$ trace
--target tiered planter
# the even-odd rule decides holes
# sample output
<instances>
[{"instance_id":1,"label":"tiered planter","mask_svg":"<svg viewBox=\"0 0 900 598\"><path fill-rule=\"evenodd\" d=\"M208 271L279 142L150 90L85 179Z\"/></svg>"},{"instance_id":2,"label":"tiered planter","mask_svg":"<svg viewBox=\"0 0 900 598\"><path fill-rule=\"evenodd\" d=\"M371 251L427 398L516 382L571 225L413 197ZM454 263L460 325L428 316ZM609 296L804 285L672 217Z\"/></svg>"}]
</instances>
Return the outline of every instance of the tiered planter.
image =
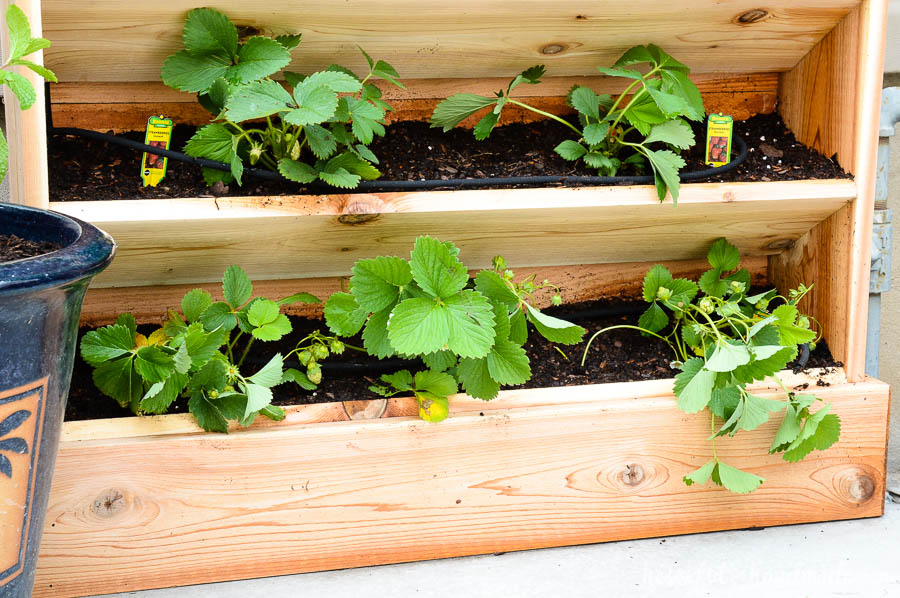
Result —
<instances>
[{"instance_id":1,"label":"tiered planter","mask_svg":"<svg viewBox=\"0 0 900 598\"><path fill-rule=\"evenodd\" d=\"M853 0L701 3L680 0L591 2L352 0L348 2L221 2L214 5L240 24L273 32L303 30L297 70L338 62L359 67L356 44L396 65L410 90L392 93L401 118L419 118L450 92L492 90L500 79L541 61L558 77L536 88L551 107L576 79L600 89L609 83L588 76L634 44L654 42L693 68L710 108L743 117L777 108L799 140L840 161L855 180L699 184L683 185L678 207L658 204L651 186L63 203L51 207L98 224L117 239L120 254L87 295L85 322L104 323L126 310L149 322L175 303L186 288L212 285L226 265L238 262L265 289L306 290L326 296L359 257L406 253L416 235L429 233L457 243L467 264L484 267L499 252L516 268L552 271L574 300L634 289L650 262L665 261L680 272L696 272L711 241L723 235L738 246L757 276L784 290L803 281L816 287L804 308L823 324L829 347L846 366L815 390L842 418L841 442L794 465L766 453L776 422L721 443L719 452L730 463L768 479L756 493L742 497L714 487L686 488L680 478L707 459L708 418L680 413L671 395L672 380L505 392L490 404L459 396L447 422L421 423L407 399L294 407L287 420L224 436L201 433L181 415L68 423L65 427L39 564L36 596L99 593L479 553L671 534L880 515L883 505L889 387L863 374L877 119L886 8L885 0ZM151 5L43 0L44 34L54 42L45 59L63 81L53 89L55 124L124 129L138 127L150 113L173 115L182 122L202 122L204 115L189 96L168 91L157 82L160 62L176 47L188 0ZM27 146L46 142L33 127L15 131ZM790 386L817 380L786 374ZM42 165L31 161L23 179Z\"/></svg>"}]
</instances>

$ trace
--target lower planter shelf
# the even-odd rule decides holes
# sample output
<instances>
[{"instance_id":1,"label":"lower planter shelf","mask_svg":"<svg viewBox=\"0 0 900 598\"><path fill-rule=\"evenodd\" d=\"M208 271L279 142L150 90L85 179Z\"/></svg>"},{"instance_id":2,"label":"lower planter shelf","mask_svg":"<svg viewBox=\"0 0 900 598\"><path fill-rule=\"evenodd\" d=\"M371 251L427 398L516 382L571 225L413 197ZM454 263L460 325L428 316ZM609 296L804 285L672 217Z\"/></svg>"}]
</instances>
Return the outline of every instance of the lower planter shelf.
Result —
<instances>
[{"instance_id":1,"label":"lower planter shelf","mask_svg":"<svg viewBox=\"0 0 900 598\"><path fill-rule=\"evenodd\" d=\"M63 434L38 567L35 596L74 596L485 553L747 527L878 516L883 509L889 387L871 378L850 384L840 370L823 378L782 373L788 388L808 384L842 418L841 442L794 465L767 453L780 416L757 430L718 442L719 459L767 478L751 495L736 495L714 486L686 488L681 478L710 457L708 416L679 412L671 394L672 380L508 391L488 404L462 395L451 401L451 417L437 425L418 420L412 398L294 406L283 423L264 422L228 436L202 433L183 415L67 423ZM775 384L757 386L756 394L773 396L780 392Z\"/></svg>"}]
</instances>

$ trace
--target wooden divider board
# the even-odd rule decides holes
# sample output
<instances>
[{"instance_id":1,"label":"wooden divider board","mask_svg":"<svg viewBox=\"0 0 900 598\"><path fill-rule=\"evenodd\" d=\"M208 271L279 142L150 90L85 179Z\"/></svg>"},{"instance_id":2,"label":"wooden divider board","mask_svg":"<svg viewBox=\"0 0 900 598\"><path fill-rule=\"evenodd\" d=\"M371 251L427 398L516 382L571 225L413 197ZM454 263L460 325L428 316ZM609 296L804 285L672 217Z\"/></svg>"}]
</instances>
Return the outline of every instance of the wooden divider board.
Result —
<instances>
[{"instance_id":1,"label":"wooden divider board","mask_svg":"<svg viewBox=\"0 0 900 598\"><path fill-rule=\"evenodd\" d=\"M842 418L842 440L826 452L816 452L797 465L766 453L779 421L719 442L719 458L767 478L754 494L739 496L714 487L684 487L681 477L710 458L708 417L684 415L671 396L658 394L666 381L622 385L607 395L605 385L503 392L504 408L492 410L489 403L466 401L442 424L429 424L412 417L270 426L228 435L182 433L127 437L128 425L115 427L112 435L81 432L61 444L38 565L35 596L72 596L473 554L684 533L881 515L883 507L888 386L871 380L816 389ZM758 393L772 396L764 384Z\"/></svg>"},{"instance_id":2,"label":"wooden divider board","mask_svg":"<svg viewBox=\"0 0 900 598\"><path fill-rule=\"evenodd\" d=\"M594 0L574 2L547 2L543 0L460 0L450 3L434 0L330 0L247 2L243 0L220 0L214 6L227 14L248 33L276 34L302 32L305 38L295 53L305 73L336 62L356 70L366 65L356 46L361 46L374 57L390 61L405 78L508 77L535 64L545 62L555 75L593 75L595 66L612 64L628 47L653 41L698 72L766 72L790 69L860 1L856 0L774 0L762 6L754 0L733 0L729 2L696 2L688 0L646 0L638 6L631 0ZM155 3L124 3L119 0L95 0L89 3L70 0L43 0L44 31L54 44L47 53L47 63L66 81L156 81L163 60L181 46L179 38L187 10L197 6L196 0L173 0Z\"/></svg>"},{"instance_id":3,"label":"wooden divider board","mask_svg":"<svg viewBox=\"0 0 900 598\"><path fill-rule=\"evenodd\" d=\"M306 277L346 276L357 259L382 255L407 255L417 235L428 234L457 243L469 268L488 268L494 255L502 254L512 266L547 266L660 260L702 259L715 239L724 235L747 256L776 254L855 197L855 185L849 180L766 183L702 183L683 186L679 206L658 203L653 186L451 191L221 199L87 202L57 203L53 208L94 223L114 236L120 247L112 265L95 279L94 288L213 282L232 262L243 266L254 280Z\"/></svg>"}]
</instances>

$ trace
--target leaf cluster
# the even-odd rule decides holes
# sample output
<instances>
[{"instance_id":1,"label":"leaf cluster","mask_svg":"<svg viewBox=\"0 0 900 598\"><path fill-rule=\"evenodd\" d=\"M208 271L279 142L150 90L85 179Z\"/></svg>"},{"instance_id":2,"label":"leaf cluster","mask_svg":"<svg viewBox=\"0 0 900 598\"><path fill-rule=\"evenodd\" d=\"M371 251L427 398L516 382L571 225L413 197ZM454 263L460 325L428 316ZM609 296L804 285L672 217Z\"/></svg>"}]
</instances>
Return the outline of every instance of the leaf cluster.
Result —
<instances>
[{"instance_id":1,"label":"leaf cluster","mask_svg":"<svg viewBox=\"0 0 900 598\"><path fill-rule=\"evenodd\" d=\"M496 398L501 385L523 384L531 377L529 360L522 345L527 341L529 322L543 336L554 343L573 344L580 342L585 332L583 328L545 314L534 306L534 292L553 286L547 281L536 283L533 276L517 283L501 257L495 258L493 268L479 271L473 280L458 256L460 250L452 244L427 236L417 238L409 259L388 256L359 260L353 267L349 291L333 294L325 304L325 318L330 331L341 336L353 336L361 331L365 350L371 355L381 358L395 356L421 358L428 370L414 374L402 372L381 377L388 386L374 385L371 390L384 396L411 391L418 397L422 418L437 422L447 416L449 395L457 392L459 383L468 395L486 400Z\"/></svg>"},{"instance_id":2,"label":"leaf cluster","mask_svg":"<svg viewBox=\"0 0 900 598\"><path fill-rule=\"evenodd\" d=\"M804 286L791 292L787 298L778 295L776 289L748 296L751 278L748 271L739 267L739 250L724 239L719 239L710 248L707 258L711 268L696 281L675 277L664 266L656 265L649 270L644 279L643 296L649 307L640 317L638 326L616 326L637 329L643 334L658 337L669 344L676 356L674 364L680 371L675 377L674 392L680 409L691 414L706 410L710 412L714 455L716 438L755 429L769 421L771 413L785 412L771 449L772 453L780 452L787 461L798 461L815 449L824 450L838 440L841 420L829 413L830 405L825 405L813 413L809 410L817 399L811 395L794 395L785 389L786 401L757 396L747 390L748 385L773 377L798 355L798 346L818 340L809 318L800 314L796 304L812 289ZM712 460L684 478L686 484L701 484L710 480L737 493L750 492L762 483L762 478L723 463L714 456ZM610 328L595 333L592 340Z\"/></svg>"},{"instance_id":3,"label":"leaf cluster","mask_svg":"<svg viewBox=\"0 0 900 598\"><path fill-rule=\"evenodd\" d=\"M291 323L281 311L282 306L298 302L317 303L319 299L307 293L300 293L275 301L253 295L252 282L239 266L230 266L224 273L222 289L224 300L215 302L210 293L202 289L191 290L181 299L181 313L171 310L166 324L146 336L138 332L135 318L129 314L121 314L114 324L89 332L83 337L80 348L81 357L94 368L93 381L100 390L137 414L163 414L178 397L188 398L188 407L202 429L227 433L229 419L248 427L259 414L277 421L285 416L282 409L271 404L273 387L287 381L301 382L283 371L284 358L277 353L251 376L240 369L250 347L255 341L277 341L292 331ZM237 350L242 339L244 349L238 358Z\"/></svg>"},{"instance_id":4,"label":"leaf cluster","mask_svg":"<svg viewBox=\"0 0 900 598\"><path fill-rule=\"evenodd\" d=\"M29 109L34 103L37 96L34 88L30 81L18 71L9 68L17 66L29 69L47 81L58 82L56 75L51 71L43 66L25 58L25 57L50 46L51 42L44 38L32 38L29 22L24 12L14 4L9 4L5 15L8 29L9 53L0 70L0 84L5 84L14 93L22 110ZM9 149L4 133L0 130L0 180L5 178L9 165Z\"/></svg>"},{"instance_id":5,"label":"leaf cluster","mask_svg":"<svg viewBox=\"0 0 900 598\"><path fill-rule=\"evenodd\" d=\"M301 35L255 36L240 42L237 28L224 14L209 8L198 8L188 13L182 36L184 48L168 58L161 69L163 83L178 90L198 93L199 102L214 115L212 123L198 129L184 149L188 155L224 162L230 165L230 172L204 169L206 183L237 181L241 185L245 164L260 165L280 173L290 180L306 184L319 180L336 187L354 188L362 181L380 177L377 158L368 146L376 136L384 136L386 112L392 109L371 79L378 78L401 87L396 70L383 60L375 61L361 50L369 65L369 72L362 78L342 66L334 65L309 75L283 71L284 84L271 78L291 63L291 51L300 44Z\"/></svg>"},{"instance_id":6,"label":"leaf cluster","mask_svg":"<svg viewBox=\"0 0 900 598\"><path fill-rule=\"evenodd\" d=\"M648 164L653 173L659 199L663 201L669 192L677 203L680 184L679 171L686 165L679 152L693 147L695 140L692 129L686 120L702 121L706 115L699 89L689 78L689 68L654 45L632 47L611 68L597 67L600 73L629 81L622 93L615 99L609 94L598 94L586 86L574 86L567 95L567 102L578 114L578 127L557 116L546 113L510 96L513 90L523 84L538 85L545 72L544 65L535 66L517 75L505 90L498 90L493 97L466 93L456 94L442 101L431 116L431 125L448 131L467 118L488 107L493 107L474 127L474 136L480 140L487 138L499 121L503 107L510 104L524 108L554 119L573 130L577 138L563 141L554 150L564 159L574 161L580 160L603 176L614 176L625 162L641 169Z\"/></svg>"}]
</instances>

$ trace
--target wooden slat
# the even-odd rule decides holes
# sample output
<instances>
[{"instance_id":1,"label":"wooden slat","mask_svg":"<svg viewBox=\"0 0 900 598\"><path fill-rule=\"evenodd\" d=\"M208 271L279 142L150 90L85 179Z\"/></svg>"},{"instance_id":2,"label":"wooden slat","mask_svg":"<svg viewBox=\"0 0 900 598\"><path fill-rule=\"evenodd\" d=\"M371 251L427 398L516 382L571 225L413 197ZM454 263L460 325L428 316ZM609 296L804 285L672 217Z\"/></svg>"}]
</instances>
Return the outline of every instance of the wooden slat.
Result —
<instances>
[{"instance_id":1,"label":"wooden slat","mask_svg":"<svg viewBox=\"0 0 900 598\"><path fill-rule=\"evenodd\" d=\"M241 264L255 280L345 275L358 258L380 255L406 255L417 235L428 234L457 242L469 267L484 268L496 254L503 254L512 266L543 266L703 258L713 240L724 235L745 254L755 256L777 253L854 198L855 186L852 181L802 181L774 183L711 183L684 185L677 209L669 202L660 205L651 186L496 190L219 199L161 200L54 203L53 208L96 224L114 236L120 247L113 264L93 282L95 288L213 282L231 263Z\"/></svg>"},{"instance_id":2,"label":"wooden slat","mask_svg":"<svg viewBox=\"0 0 900 598\"><path fill-rule=\"evenodd\" d=\"M100 326L112 323L120 313L131 313L139 323L161 323L168 309L177 308L185 293L194 288L204 288L218 300L222 298L221 285L217 282L143 287L89 288L83 304L81 319L82 325ZM517 267L517 274L523 277L534 273L537 280L548 279L560 287L564 302L569 303L592 300L607 297L639 297L642 289L642 281L649 265L644 262L565 266ZM347 277L333 277L254 281L254 291L256 295L272 298L286 297L302 290L324 299L333 293L347 288ZM662 261L674 276L696 279L710 267L706 260ZM763 256L744 256L741 265L750 271L753 285L766 285L767 258ZM322 317L322 304L295 304L282 308L286 313L299 316ZM549 305L549 293L536 295L538 307Z\"/></svg>"},{"instance_id":3,"label":"wooden slat","mask_svg":"<svg viewBox=\"0 0 900 598\"><path fill-rule=\"evenodd\" d=\"M194 95L173 90L159 82L123 83L102 83L63 83L52 87L53 122L55 126L119 131L142 130L149 116L163 114L179 124L200 125L210 122L210 113L197 103ZM777 95L778 73L762 73L746 75L716 74L700 74L693 77L704 97L707 112L731 114L736 120L744 120L756 114L774 112ZM385 84L380 85L385 98L391 102L395 110L388 114L388 122L403 120L427 120L440 100L458 92L489 94L506 87L508 79L421 79L405 81L406 90ZM573 85L586 85L600 93L615 94L623 89L621 82L605 77L557 77L548 79L538 87L520 88L519 93L543 93L543 96L519 96L539 109L557 114L569 114L573 110L565 103L564 96ZM534 113L509 105L504 111L502 123L530 122L542 117ZM473 127L479 116L464 120L462 126Z\"/></svg>"},{"instance_id":4,"label":"wooden slat","mask_svg":"<svg viewBox=\"0 0 900 598\"><path fill-rule=\"evenodd\" d=\"M44 82L42 78L24 66L12 66L6 68L25 77L34 87L36 97L32 106L23 112L16 96L7 86L4 90L3 101L5 105L5 123L4 128L9 147L9 159L7 177L9 181L11 202L39 208L46 209L49 203L49 193L47 169L47 153ZM9 4L16 4L27 15L33 37L42 37L41 0L3 0L0 4L4 14ZM8 27L4 23L0 28L0 39L2 43L2 56L9 57ZM27 56L30 61L43 65L43 50Z\"/></svg>"},{"instance_id":5,"label":"wooden slat","mask_svg":"<svg viewBox=\"0 0 900 598\"><path fill-rule=\"evenodd\" d=\"M460 393L450 398L450 412L454 414L503 410L514 408L592 403L601 395L605 400L658 397L671 397L674 379L661 379L586 386L567 387L566 392L558 393L545 389L538 393L532 389L504 390L496 399L486 402ZM286 416L280 423L259 417L250 428L257 429L351 420L418 416L418 405L413 397L396 397L388 400L380 399L285 406ZM197 426L195 418L189 414L162 415L64 422L61 442L73 442L187 434L206 435L205 431ZM847 384L847 376L842 368L812 369L797 373L787 369L778 374L781 384L772 379L756 384L754 391L778 392L783 387L800 391L820 381L829 385ZM386 402L384 409L368 410L370 414L360 414L362 406ZM231 432L242 430L238 424L231 426ZM101 396L96 400L108 400Z\"/></svg>"},{"instance_id":6,"label":"wooden slat","mask_svg":"<svg viewBox=\"0 0 900 598\"><path fill-rule=\"evenodd\" d=\"M790 69L843 17L858 4L858 0L774 0L765 4L766 16L757 22L739 22L739 16L762 7L754 0L697 3L689 0L647 0L638 6L631 0L548 2L541 0L461 0L451 3L434 0L348 0L343 2L276 0L260 4L237 0L222 0L214 5L239 24L267 34L302 32L305 40L295 52L296 70L310 71L336 62L357 70L366 65L356 46L364 47L372 56L390 61L407 78L455 77L508 77L537 63L546 63L554 75L592 75L596 66L610 66L624 50L636 44L656 43L698 72L766 72ZM96 0L88 3L71 0L43 0L45 32L55 42L46 59L65 81L156 81L163 60L181 46L179 36L186 12L197 5L194 0L173 0L154 4L124 3L119 0Z\"/></svg>"},{"instance_id":7,"label":"wooden slat","mask_svg":"<svg viewBox=\"0 0 900 598\"><path fill-rule=\"evenodd\" d=\"M868 0L847 17L781 84L785 92L782 114L801 140L829 153L835 151L844 165L855 171L858 196L856 200L817 226L789 250L770 259L769 270L772 282L782 289L813 280L818 281L817 292L808 299L807 309L823 324L832 352L845 363L850 380L858 380L864 375L866 327L877 138L887 5L886 0Z\"/></svg>"},{"instance_id":8,"label":"wooden slat","mask_svg":"<svg viewBox=\"0 0 900 598\"><path fill-rule=\"evenodd\" d=\"M408 417L269 427L224 436L184 434L62 442L59 454L38 566L35 596L71 596L502 551L684 533L881 515L883 506L888 389L883 383L868 381L817 389L842 418L842 440L826 452L816 452L797 465L767 454L778 418L756 431L720 441L717 455L724 461L766 477L766 483L753 494L739 496L714 487L684 487L681 477L710 458L708 418L683 414L671 396L606 396L600 387L537 389L519 394L526 404L552 394L549 404L457 413L438 425Z\"/></svg>"}]
</instances>

